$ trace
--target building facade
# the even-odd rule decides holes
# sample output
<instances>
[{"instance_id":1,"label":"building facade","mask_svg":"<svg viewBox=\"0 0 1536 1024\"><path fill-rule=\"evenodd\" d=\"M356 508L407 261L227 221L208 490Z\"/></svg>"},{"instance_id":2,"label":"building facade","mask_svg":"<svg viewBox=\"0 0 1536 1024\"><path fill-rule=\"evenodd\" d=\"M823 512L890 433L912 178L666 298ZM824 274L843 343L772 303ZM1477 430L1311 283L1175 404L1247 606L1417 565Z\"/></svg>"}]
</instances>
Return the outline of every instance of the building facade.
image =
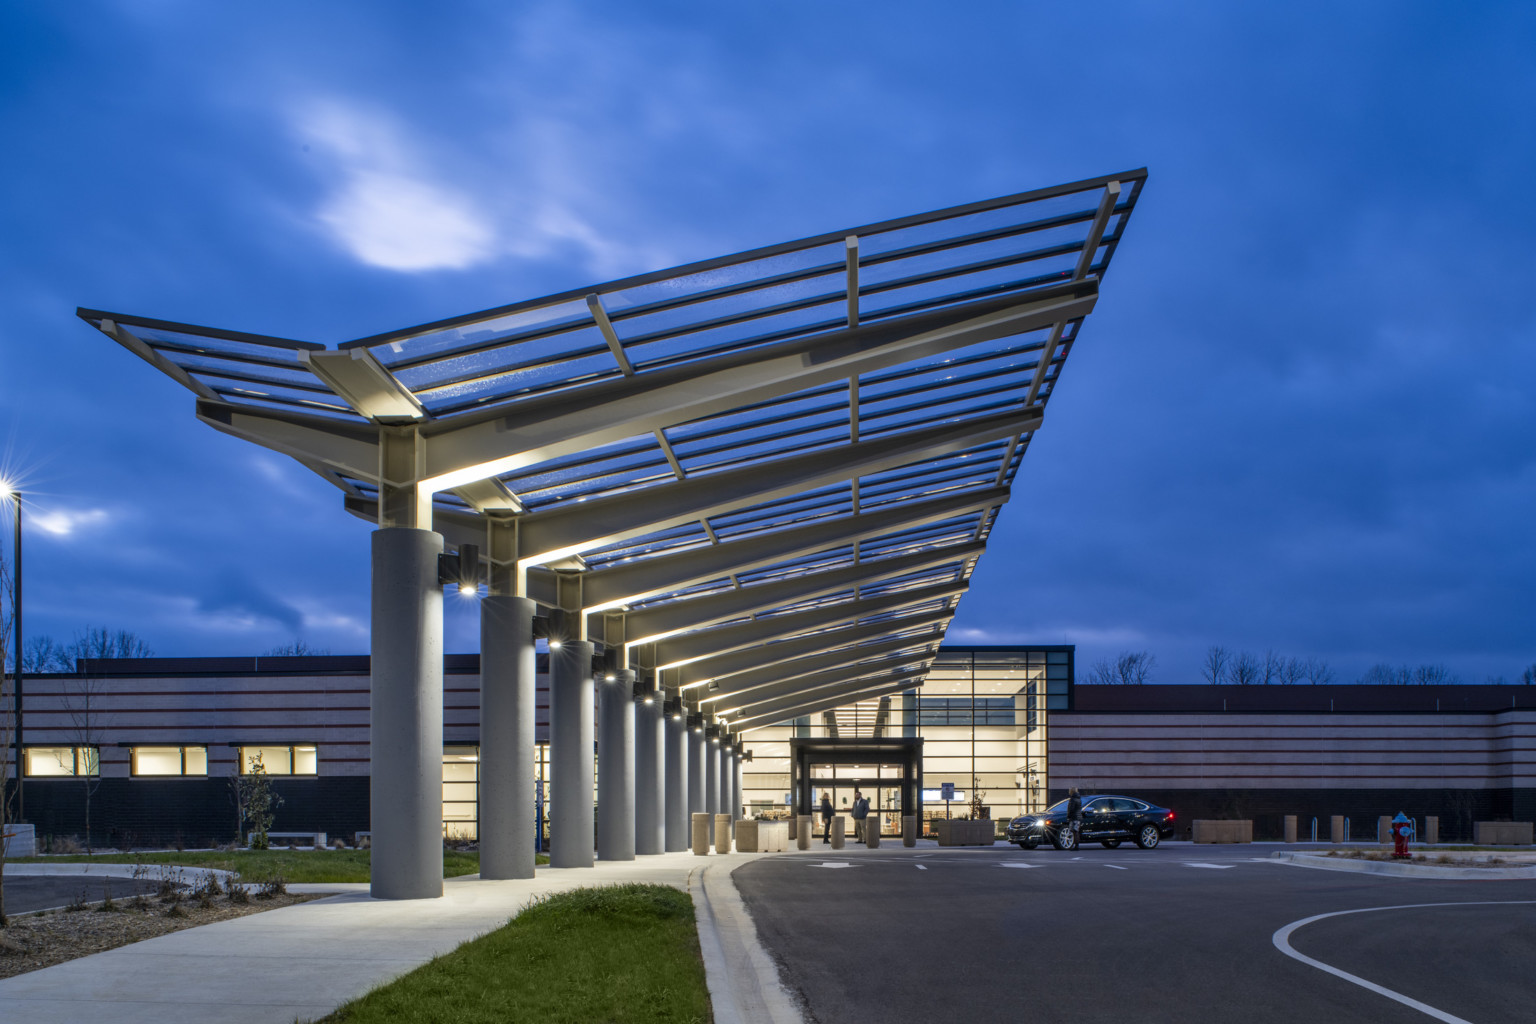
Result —
<instances>
[{"instance_id":1,"label":"building facade","mask_svg":"<svg viewBox=\"0 0 1536 1024\"><path fill-rule=\"evenodd\" d=\"M1129 793L1173 808L1185 822L1200 817L1252 817L1258 836L1279 836L1283 814L1311 817L1350 816L1358 839L1372 835L1377 814L1439 815L1444 838L1469 836L1473 820L1536 819L1536 688L1512 686L1397 687L1393 686L1076 686L1072 647L942 647L922 687L748 732L741 780L744 813L776 818L828 794L840 810L861 789L886 835L898 833L902 809L925 818L982 814L997 820L1042 808L1076 785L1086 791ZM86 836L100 846L205 845L234 841L239 833L233 782L259 762L281 800L276 829L323 832L349 840L369 827L370 764L389 752L369 749L369 658L325 657L241 659L151 659L82 663L78 673L28 677L25 706L23 815L42 837ZM443 836L473 840L477 836L480 748L478 656L460 654L444 663ZM535 778L530 807L547 829L549 766L547 658L540 652Z\"/></svg>"}]
</instances>

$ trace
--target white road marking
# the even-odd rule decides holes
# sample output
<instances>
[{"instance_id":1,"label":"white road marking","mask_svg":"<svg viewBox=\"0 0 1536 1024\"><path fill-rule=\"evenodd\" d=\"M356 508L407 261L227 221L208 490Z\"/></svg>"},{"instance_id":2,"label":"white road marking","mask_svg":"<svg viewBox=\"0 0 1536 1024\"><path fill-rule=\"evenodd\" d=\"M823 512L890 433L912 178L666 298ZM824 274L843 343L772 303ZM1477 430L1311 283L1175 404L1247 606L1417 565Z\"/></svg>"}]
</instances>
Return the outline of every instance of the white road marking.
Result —
<instances>
[{"instance_id":1,"label":"white road marking","mask_svg":"<svg viewBox=\"0 0 1536 1024\"><path fill-rule=\"evenodd\" d=\"M1198 868L1223 870L1235 867L1233 864L1218 864L1206 862L1185 862L1186 866Z\"/></svg>"},{"instance_id":2,"label":"white road marking","mask_svg":"<svg viewBox=\"0 0 1536 1024\"><path fill-rule=\"evenodd\" d=\"M1077 856L1072 858L1073 861L1080 861L1084 859L1085 858L1081 856Z\"/></svg>"},{"instance_id":3,"label":"white road marking","mask_svg":"<svg viewBox=\"0 0 1536 1024\"><path fill-rule=\"evenodd\" d=\"M855 865L847 862L820 862L822 863L810 865L811 866L823 868L850 868Z\"/></svg>"},{"instance_id":4,"label":"white road marking","mask_svg":"<svg viewBox=\"0 0 1536 1024\"><path fill-rule=\"evenodd\" d=\"M919 870L928 870L927 866L923 865L914 865Z\"/></svg>"},{"instance_id":5,"label":"white road marking","mask_svg":"<svg viewBox=\"0 0 1536 1024\"><path fill-rule=\"evenodd\" d=\"M1379 911L1436 907L1483 905L1530 905L1536 901L1468 901L1464 902L1433 903L1364 908L1315 915L1292 923L1276 931L1272 937L1273 944L1285 955L1417 1010L1446 1024L1471 1024L1464 1019L1453 1015L1299 953L1289 945L1289 936L1298 929L1311 923L1332 917Z\"/></svg>"},{"instance_id":6,"label":"white road marking","mask_svg":"<svg viewBox=\"0 0 1536 1024\"><path fill-rule=\"evenodd\" d=\"M1127 870L1129 869L1121 865L1109 864L1104 864L1105 867L1117 870Z\"/></svg>"},{"instance_id":7,"label":"white road marking","mask_svg":"<svg viewBox=\"0 0 1536 1024\"><path fill-rule=\"evenodd\" d=\"M1033 864L1016 862L1004 862L998 864L999 867L1017 869L1032 869L1038 866Z\"/></svg>"}]
</instances>

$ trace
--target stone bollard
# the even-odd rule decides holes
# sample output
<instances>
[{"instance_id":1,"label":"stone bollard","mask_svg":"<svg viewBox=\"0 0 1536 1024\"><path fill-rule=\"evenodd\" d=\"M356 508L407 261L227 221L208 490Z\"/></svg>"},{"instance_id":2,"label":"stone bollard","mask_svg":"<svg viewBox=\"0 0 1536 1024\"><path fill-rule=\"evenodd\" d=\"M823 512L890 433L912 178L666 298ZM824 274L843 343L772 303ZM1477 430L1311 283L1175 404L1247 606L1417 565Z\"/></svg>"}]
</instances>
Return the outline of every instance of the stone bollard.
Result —
<instances>
[{"instance_id":1,"label":"stone bollard","mask_svg":"<svg viewBox=\"0 0 1536 1024\"><path fill-rule=\"evenodd\" d=\"M1426 844L1439 844L1439 820L1438 816L1426 816L1425 821L1425 835L1422 841Z\"/></svg>"},{"instance_id":2,"label":"stone bollard","mask_svg":"<svg viewBox=\"0 0 1536 1024\"><path fill-rule=\"evenodd\" d=\"M1344 816L1338 815L1330 817L1330 842L1335 843L1345 842L1347 838L1344 834Z\"/></svg>"},{"instance_id":3,"label":"stone bollard","mask_svg":"<svg viewBox=\"0 0 1536 1024\"><path fill-rule=\"evenodd\" d=\"M787 838L792 841L797 840L797 829L798 815L791 814L788 819L787 826Z\"/></svg>"},{"instance_id":4,"label":"stone bollard","mask_svg":"<svg viewBox=\"0 0 1536 1024\"><path fill-rule=\"evenodd\" d=\"M696 812L691 815L691 826L692 850L695 855L705 856L709 854L710 840L710 815L706 812Z\"/></svg>"},{"instance_id":5,"label":"stone bollard","mask_svg":"<svg viewBox=\"0 0 1536 1024\"><path fill-rule=\"evenodd\" d=\"M797 833L796 844L798 850L808 850L810 846L810 840L812 835L811 820L811 815L798 815L797 820Z\"/></svg>"},{"instance_id":6,"label":"stone bollard","mask_svg":"<svg viewBox=\"0 0 1536 1024\"><path fill-rule=\"evenodd\" d=\"M726 813L714 815L714 834L715 852L723 854L730 853L732 844L731 831L732 819L730 814Z\"/></svg>"},{"instance_id":7,"label":"stone bollard","mask_svg":"<svg viewBox=\"0 0 1536 1024\"><path fill-rule=\"evenodd\" d=\"M738 852L748 853L766 850L767 843L760 843L760 822L752 819L745 819L736 823L735 830L736 848Z\"/></svg>"},{"instance_id":8,"label":"stone bollard","mask_svg":"<svg viewBox=\"0 0 1536 1024\"><path fill-rule=\"evenodd\" d=\"M864 824L864 837L866 846L871 849L879 848L880 843L881 821L877 814L866 818Z\"/></svg>"},{"instance_id":9,"label":"stone bollard","mask_svg":"<svg viewBox=\"0 0 1536 1024\"><path fill-rule=\"evenodd\" d=\"M1392 831L1392 823L1393 817L1390 815L1382 815L1378 817L1377 840L1378 844L1388 844L1393 842Z\"/></svg>"},{"instance_id":10,"label":"stone bollard","mask_svg":"<svg viewBox=\"0 0 1536 1024\"><path fill-rule=\"evenodd\" d=\"M913 815L902 816L902 842L904 847L915 847L917 835L917 816Z\"/></svg>"},{"instance_id":11,"label":"stone bollard","mask_svg":"<svg viewBox=\"0 0 1536 1024\"><path fill-rule=\"evenodd\" d=\"M843 849L845 845L845 826L846 820L844 816L840 815L836 815L832 818L831 839L831 847L834 849Z\"/></svg>"},{"instance_id":12,"label":"stone bollard","mask_svg":"<svg viewBox=\"0 0 1536 1024\"><path fill-rule=\"evenodd\" d=\"M1286 815L1283 820L1284 824L1284 843L1297 843L1297 815Z\"/></svg>"}]
</instances>

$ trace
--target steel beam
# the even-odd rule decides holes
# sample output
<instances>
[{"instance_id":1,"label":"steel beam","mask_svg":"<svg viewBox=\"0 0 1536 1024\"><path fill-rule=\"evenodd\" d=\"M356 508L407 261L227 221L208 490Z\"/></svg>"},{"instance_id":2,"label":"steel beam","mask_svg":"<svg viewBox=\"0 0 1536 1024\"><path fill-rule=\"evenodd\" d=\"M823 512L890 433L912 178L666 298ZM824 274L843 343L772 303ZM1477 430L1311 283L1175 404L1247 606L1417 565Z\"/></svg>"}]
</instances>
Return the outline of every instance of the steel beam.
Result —
<instances>
[{"instance_id":1,"label":"steel beam","mask_svg":"<svg viewBox=\"0 0 1536 1024\"><path fill-rule=\"evenodd\" d=\"M931 638L930 643L942 642L944 627L953 616L953 609L947 609L938 613L922 613L896 619L824 631L796 639L784 640L713 657L674 668L671 673L676 685L685 690L715 680L733 680L737 674L770 670L777 666L792 667L792 663L805 656L849 650L867 640L883 638L897 632L919 629L930 630L920 635Z\"/></svg>"},{"instance_id":2,"label":"steel beam","mask_svg":"<svg viewBox=\"0 0 1536 1024\"><path fill-rule=\"evenodd\" d=\"M759 715L734 719L731 724L739 733L766 726L779 724L800 717L835 708L854 701L915 688L922 683L909 678L873 686L868 689L841 694L801 706L764 712Z\"/></svg>"},{"instance_id":3,"label":"steel beam","mask_svg":"<svg viewBox=\"0 0 1536 1024\"><path fill-rule=\"evenodd\" d=\"M755 685L724 687L717 691L712 688L699 697L700 707L710 713L718 713L797 688L811 688L825 682L932 659L939 638L931 637L914 643L910 640L896 640L863 648L856 648L840 653L840 660L830 658L814 659L837 663L812 671L792 672L780 675L768 670L761 674L755 673Z\"/></svg>"}]
</instances>

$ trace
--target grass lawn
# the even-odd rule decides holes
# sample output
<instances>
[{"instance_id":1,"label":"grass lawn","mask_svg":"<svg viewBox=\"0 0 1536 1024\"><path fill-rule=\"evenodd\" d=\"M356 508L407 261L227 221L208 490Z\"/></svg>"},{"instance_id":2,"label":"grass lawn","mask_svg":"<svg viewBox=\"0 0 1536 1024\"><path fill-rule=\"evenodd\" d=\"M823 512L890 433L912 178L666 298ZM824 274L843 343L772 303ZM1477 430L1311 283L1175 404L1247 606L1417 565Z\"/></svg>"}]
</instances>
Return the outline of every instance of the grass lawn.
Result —
<instances>
[{"instance_id":1,"label":"grass lawn","mask_svg":"<svg viewBox=\"0 0 1536 1024\"><path fill-rule=\"evenodd\" d=\"M668 1022L707 1024L712 1018L690 896L666 886L628 884L575 890L539 900L501 928L473 940L322 1018L318 1024L370 1024L453 1021L457 1024L498 1024L508 1021L537 1021L541 1024Z\"/></svg>"},{"instance_id":2,"label":"grass lawn","mask_svg":"<svg viewBox=\"0 0 1536 1024\"><path fill-rule=\"evenodd\" d=\"M370 850L235 850L231 851L167 851L86 855L65 855L10 859L11 863L55 863L84 862L134 864L167 864L235 871L246 881L260 881L279 875L286 881L292 883L364 882L370 881ZM479 869L478 852L444 851L444 877L451 877L476 873ZM539 854L538 863L547 864L547 857Z\"/></svg>"}]
</instances>

